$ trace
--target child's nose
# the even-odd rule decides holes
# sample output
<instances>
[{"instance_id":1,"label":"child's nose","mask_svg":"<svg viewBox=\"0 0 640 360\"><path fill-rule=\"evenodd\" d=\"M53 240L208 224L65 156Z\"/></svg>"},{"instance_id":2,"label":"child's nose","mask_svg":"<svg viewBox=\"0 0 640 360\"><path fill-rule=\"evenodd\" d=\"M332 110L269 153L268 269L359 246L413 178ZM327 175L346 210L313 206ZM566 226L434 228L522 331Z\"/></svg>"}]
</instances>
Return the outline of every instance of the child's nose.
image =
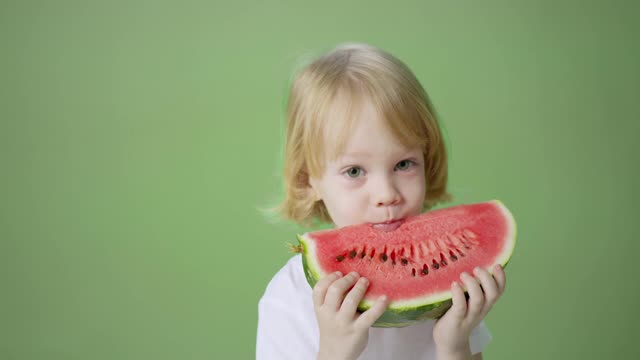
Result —
<instances>
[{"instance_id":1,"label":"child's nose","mask_svg":"<svg viewBox=\"0 0 640 360\"><path fill-rule=\"evenodd\" d=\"M401 197L395 186L391 180L387 179L381 179L378 183L373 190L373 196L376 206L387 206L394 205L400 202Z\"/></svg>"}]
</instances>

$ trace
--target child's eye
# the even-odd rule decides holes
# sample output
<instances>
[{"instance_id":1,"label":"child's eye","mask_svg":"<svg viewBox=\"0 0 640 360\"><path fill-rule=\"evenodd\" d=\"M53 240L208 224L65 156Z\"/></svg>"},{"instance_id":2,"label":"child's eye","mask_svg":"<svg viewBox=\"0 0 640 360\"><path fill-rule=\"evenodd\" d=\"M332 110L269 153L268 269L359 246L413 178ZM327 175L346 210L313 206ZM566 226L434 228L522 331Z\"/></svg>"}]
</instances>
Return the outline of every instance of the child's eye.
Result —
<instances>
[{"instance_id":1,"label":"child's eye","mask_svg":"<svg viewBox=\"0 0 640 360\"><path fill-rule=\"evenodd\" d=\"M402 160L397 164L397 168L401 170L408 170L412 165L416 165L416 163L414 161L410 160Z\"/></svg>"},{"instance_id":2,"label":"child's eye","mask_svg":"<svg viewBox=\"0 0 640 360\"><path fill-rule=\"evenodd\" d=\"M350 177L355 178L359 176L361 174L362 170L361 168L357 167L350 167L346 172L346 174Z\"/></svg>"}]
</instances>

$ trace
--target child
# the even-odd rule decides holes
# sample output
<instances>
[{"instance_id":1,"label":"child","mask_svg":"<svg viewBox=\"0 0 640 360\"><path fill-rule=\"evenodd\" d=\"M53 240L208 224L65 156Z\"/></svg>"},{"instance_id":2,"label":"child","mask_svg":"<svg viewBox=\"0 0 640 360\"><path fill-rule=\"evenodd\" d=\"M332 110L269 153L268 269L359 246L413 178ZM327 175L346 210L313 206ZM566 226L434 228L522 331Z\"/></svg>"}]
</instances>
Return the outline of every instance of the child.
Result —
<instances>
[{"instance_id":1,"label":"child","mask_svg":"<svg viewBox=\"0 0 640 360\"><path fill-rule=\"evenodd\" d=\"M447 190L447 155L436 115L427 94L410 70L399 60L383 50L364 44L344 44L315 60L301 71L292 85L288 107L284 174L287 195L278 210L284 217L308 226L313 219L332 223L338 228L354 224L368 223L390 230L389 222L418 214L438 203L452 200ZM332 274L319 281L313 289L306 282L300 255L295 255L272 279L260 301L257 340L257 360L278 359L481 359L481 352L493 337L482 320L504 291L506 278L501 267L495 268L495 278L484 269L477 269L474 276L464 273L460 282L452 284L453 306L439 321L431 320L403 328L371 328L389 303L384 296L368 311L358 315L356 309L366 290L369 281L356 274ZM469 294L469 301L465 301L465 288Z\"/></svg>"}]
</instances>

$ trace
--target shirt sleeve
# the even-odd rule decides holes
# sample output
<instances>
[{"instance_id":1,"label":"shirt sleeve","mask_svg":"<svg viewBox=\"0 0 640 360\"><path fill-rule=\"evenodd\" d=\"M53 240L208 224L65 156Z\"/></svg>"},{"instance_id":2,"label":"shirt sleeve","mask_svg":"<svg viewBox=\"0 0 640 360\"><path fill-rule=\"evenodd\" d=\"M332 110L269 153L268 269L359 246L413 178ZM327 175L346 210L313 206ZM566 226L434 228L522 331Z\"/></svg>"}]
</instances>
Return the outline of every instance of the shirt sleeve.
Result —
<instances>
[{"instance_id":1,"label":"shirt sleeve","mask_svg":"<svg viewBox=\"0 0 640 360\"><path fill-rule=\"evenodd\" d=\"M302 284L296 284L296 264L292 263L293 259L271 281L258 305L258 323L256 349L256 360L283 360L316 359L318 349L318 336L317 323L313 309L310 290L300 288Z\"/></svg>"},{"instance_id":2,"label":"shirt sleeve","mask_svg":"<svg viewBox=\"0 0 640 360\"><path fill-rule=\"evenodd\" d=\"M491 333L485 323L482 320L479 325L473 330L470 336L470 345L471 353L474 354L482 352L493 338Z\"/></svg>"}]
</instances>

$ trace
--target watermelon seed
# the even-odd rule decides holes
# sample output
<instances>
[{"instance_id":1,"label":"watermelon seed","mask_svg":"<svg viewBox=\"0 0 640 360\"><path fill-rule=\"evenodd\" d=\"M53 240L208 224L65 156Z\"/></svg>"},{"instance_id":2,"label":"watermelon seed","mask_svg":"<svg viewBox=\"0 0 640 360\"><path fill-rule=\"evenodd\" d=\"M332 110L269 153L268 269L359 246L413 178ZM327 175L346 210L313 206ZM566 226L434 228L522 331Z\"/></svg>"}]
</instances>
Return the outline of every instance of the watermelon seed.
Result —
<instances>
[{"instance_id":1,"label":"watermelon seed","mask_svg":"<svg viewBox=\"0 0 640 360\"><path fill-rule=\"evenodd\" d=\"M343 261L345 258L345 256L339 255L341 256L337 256L336 260L339 262Z\"/></svg>"},{"instance_id":2,"label":"watermelon seed","mask_svg":"<svg viewBox=\"0 0 640 360\"><path fill-rule=\"evenodd\" d=\"M452 261L455 261L459 258L453 253L454 252L450 250L449 253Z\"/></svg>"},{"instance_id":3,"label":"watermelon seed","mask_svg":"<svg viewBox=\"0 0 640 360\"><path fill-rule=\"evenodd\" d=\"M416 270L414 267L412 270L412 276L414 276L415 278L416 274Z\"/></svg>"},{"instance_id":4,"label":"watermelon seed","mask_svg":"<svg viewBox=\"0 0 640 360\"><path fill-rule=\"evenodd\" d=\"M460 234L459 233L458 237L461 243L466 247L470 246L469 245L468 239L464 235Z\"/></svg>"},{"instance_id":5,"label":"watermelon seed","mask_svg":"<svg viewBox=\"0 0 640 360\"><path fill-rule=\"evenodd\" d=\"M361 252L359 256L361 259L365 257L365 252Z\"/></svg>"},{"instance_id":6,"label":"watermelon seed","mask_svg":"<svg viewBox=\"0 0 640 360\"><path fill-rule=\"evenodd\" d=\"M380 257L384 263L385 262L386 262L388 257L387 256L384 252L383 255L382 253Z\"/></svg>"},{"instance_id":7,"label":"watermelon seed","mask_svg":"<svg viewBox=\"0 0 640 360\"><path fill-rule=\"evenodd\" d=\"M439 269L440 265L434 260L433 261L433 266L436 270Z\"/></svg>"},{"instance_id":8,"label":"watermelon seed","mask_svg":"<svg viewBox=\"0 0 640 360\"><path fill-rule=\"evenodd\" d=\"M428 270L428 266L425 264L423 264L423 267L422 274L427 275L429 273Z\"/></svg>"},{"instance_id":9,"label":"watermelon seed","mask_svg":"<svg viewBox=\"0 0 640 360\"><path fill-rule=\"evenodd\" d=\"M408 263L408 259L404 258L402 258L401 261L402 265L407 265Z\"/></svg>"},{"instance_id":10,"label":"watermelon seed","mask_svg":"<svg viewBox=\"0 0 640 360\"><path fill-rule=\"evenodd\" d=\"M446 260L443 253L440 253L441 258L441 262L442 266L446 266L447 264Z\"/></svg>"},{"instance_id":11,"label":"watermelon seed","mask_svg":"<svg viewBox=\"0 0 640 360\"><path fill-rule=\"evenodd\" d=\"M356 250L352 250L349 254L349 256L351 259L355 258L356 254L357 254Z\"/></svg>"}]
</instances>

